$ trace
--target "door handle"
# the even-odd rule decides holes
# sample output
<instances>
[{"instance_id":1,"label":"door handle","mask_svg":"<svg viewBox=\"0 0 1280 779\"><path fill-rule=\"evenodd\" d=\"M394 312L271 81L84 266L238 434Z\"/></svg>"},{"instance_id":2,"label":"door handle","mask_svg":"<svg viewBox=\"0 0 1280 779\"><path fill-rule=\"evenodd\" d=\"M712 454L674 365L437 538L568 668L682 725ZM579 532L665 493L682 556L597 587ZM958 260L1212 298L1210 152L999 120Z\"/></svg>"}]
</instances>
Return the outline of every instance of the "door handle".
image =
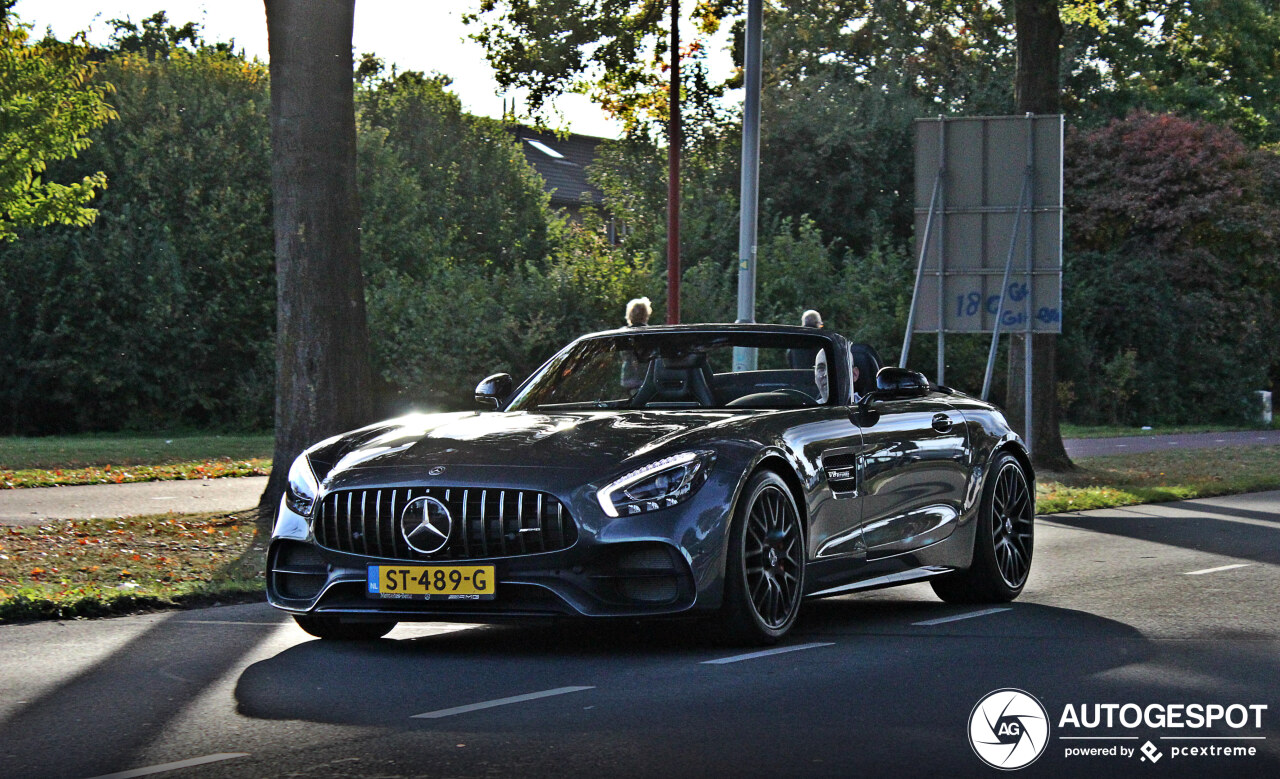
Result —
<instances>
[{"instance_id":1,"label":"door handle","mask_svg":"<svg viewBox=\"0 0 1280 779\"><path fill-rule=\"evenodd\" d=\"M947 433L951 431L953 424L950 418L945 413L938 413L933 416L932 421L932 425L933 429L940 433Z\"/></svg>"}]
</instances>

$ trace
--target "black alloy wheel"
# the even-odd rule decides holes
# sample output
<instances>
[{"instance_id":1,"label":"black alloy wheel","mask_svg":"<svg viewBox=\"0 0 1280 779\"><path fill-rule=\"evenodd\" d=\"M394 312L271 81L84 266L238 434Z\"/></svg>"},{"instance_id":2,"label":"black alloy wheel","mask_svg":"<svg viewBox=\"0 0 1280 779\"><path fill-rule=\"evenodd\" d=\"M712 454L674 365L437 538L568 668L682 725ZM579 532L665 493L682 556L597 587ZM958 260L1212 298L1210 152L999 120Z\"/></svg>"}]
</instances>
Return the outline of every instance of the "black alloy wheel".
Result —
<instances>
[{"instance_id":1,"label":"black alloy wheel","mask_svg":"<svg viewBox=\"0 0 1280 779\"><path fill-rule=\"evenodd\" d=\"M352 622L344 622L336 616L324 615L294 615L295 622L306 632L321 639L351 641L369 641L379 639L391 631L396 625L396 621Z\"/></svg>"},{"instance_id":2,"label":"black alloy wheel","mask_svg":"<svg viewBox=\"0 0 1280 779\"><path fill-rule=\"evenodd\" d=\"M935 593L945 602L959 603L1006 602L1014 600L1022 591L1029 575L1033 556L1034 528L1034 493L1023 467L1013 455L1003 451L994 460L981 502L974 543L973 560L969 569L938 577L931 581Z\"/></svg>"},{"instance_id":3,"label":"black alloy wheel","mask_svg":"<svg viewBox=\"0 0 1280 779\"><path fill-rule=\"evenodd\" d=\"M1004 584L1013 589L1021 589L1029 574L1032 554L1034 509L1031 495L1026 478L1018 464L1014 461L1003 463L996 476L993 498L991 534L996 563Z\"/></svg>"},{"instance_id":4,"label":"black alloy wheel","mask_svg":"<svg viewBox=\"0 0 1280 779\"><path fill-rule=\"evenodd\" d=\"M785 482L775 472L765 470L754 475L744 491L732 526L726 572L726 589L724 623L728 637L735 642L773 644L790 629L797 617L803 593L805 562L805 549L803 529L794 499Z\"/></svg>"}]
</instances>

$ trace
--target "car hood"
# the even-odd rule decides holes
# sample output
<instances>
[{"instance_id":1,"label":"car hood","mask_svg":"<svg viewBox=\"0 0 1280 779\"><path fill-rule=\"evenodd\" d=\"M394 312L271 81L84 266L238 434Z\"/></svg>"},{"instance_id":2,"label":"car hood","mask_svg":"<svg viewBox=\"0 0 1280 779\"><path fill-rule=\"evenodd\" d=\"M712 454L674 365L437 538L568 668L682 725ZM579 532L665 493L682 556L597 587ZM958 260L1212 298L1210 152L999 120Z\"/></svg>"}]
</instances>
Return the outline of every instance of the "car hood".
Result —
<instances>
[{"instance_id":1,"label":"car hood","mask_svg":"<svg viewBox=\"0 0 1280 779\"><path fill-rule=\"evenodd\" d=\"M546 414L519 412L500 412L412 415L358 431L339 441L341 455L327 472L326 482L344 472L368 468L407 467L429 469L438 466L500 466L504 468L539 468L572 469L589 478L616 470L620 463L684 440L702 439L692 433L728 423L742 415L724 411L594 411Z\"/></svg>"}]
</instances>

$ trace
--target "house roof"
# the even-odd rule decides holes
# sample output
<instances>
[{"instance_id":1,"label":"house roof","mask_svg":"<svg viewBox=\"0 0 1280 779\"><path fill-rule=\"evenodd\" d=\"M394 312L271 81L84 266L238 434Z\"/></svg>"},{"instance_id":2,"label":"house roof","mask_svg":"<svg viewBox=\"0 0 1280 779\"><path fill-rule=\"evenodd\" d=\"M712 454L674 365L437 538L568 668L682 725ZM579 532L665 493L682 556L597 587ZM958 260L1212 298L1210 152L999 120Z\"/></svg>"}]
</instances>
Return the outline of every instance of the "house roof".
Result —
<instances>
[{"instance_id":1,"label":"house roof","mask_svg":"<svg viewBox=\"0 0 1280 779\"><path fill-rule=\"evenodd\" d=\"M510 130L518 140L526 158L544 179L547 190L551 192L551 202L554 207L579 206L585 203L600 205L603 201L603 192L588 182L587 169L595 162L597 147L606 139L575 134L560 137L554 133L537 131L523 126L515 126Z\"/></svg>"}]
</instances>

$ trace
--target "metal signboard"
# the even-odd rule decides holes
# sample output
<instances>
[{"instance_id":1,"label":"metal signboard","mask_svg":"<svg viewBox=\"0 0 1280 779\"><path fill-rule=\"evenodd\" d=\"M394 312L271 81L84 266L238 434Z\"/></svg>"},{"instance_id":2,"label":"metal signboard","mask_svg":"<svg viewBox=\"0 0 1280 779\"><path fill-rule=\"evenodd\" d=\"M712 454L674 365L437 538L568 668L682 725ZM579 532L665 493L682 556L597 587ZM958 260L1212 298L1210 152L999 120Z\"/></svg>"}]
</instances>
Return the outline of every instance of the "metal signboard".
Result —
<instances>
[{"instance_id":1,"label":"metal signboard","mask_svg":"<svg viewBox=\"0 0 1280 779\"><path fill-rule=\"evenodd\" d=\"M920 119L915 123L915 239L919 268L912 314L913 332L993 333L1006 332L1061 333L1062 321L1061 297L1063 200L1062 195L1063 120L1061 115L1029 115L1023 116Z\"/></svg>"}]
</instances>

